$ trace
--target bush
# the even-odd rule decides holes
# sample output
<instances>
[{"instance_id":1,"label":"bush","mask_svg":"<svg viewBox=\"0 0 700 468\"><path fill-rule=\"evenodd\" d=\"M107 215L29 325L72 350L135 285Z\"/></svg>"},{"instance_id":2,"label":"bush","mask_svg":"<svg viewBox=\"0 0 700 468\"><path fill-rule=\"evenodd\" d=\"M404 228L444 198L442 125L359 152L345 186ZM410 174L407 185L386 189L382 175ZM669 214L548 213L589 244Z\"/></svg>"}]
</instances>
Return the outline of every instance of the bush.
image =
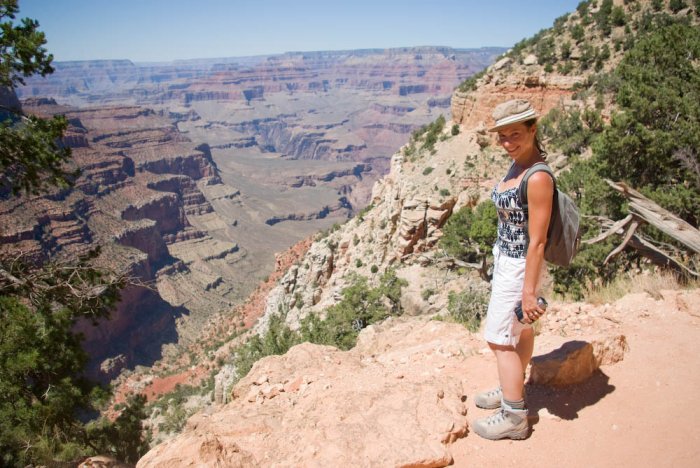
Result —
<instances>
[{"instance_id":1,"label":"bush","mask_svg":"<svg viewBox=\"0 0 700 468\"><path fill-rule=\"evenodd\" d=\"M561 44L560 48L560 52L561 58L565 60L569 58L571 53L571 43L568 41L566 41Z\"/></svg>"},{"instance_id":2,"label":"bush","mask_svg":"<svg viewBox=\"0 0 700 468\"><path fill-rule=\"evenodd\" d=\"M271 316L268 329L263 336L255 335L234 351L234 356L238 378L244 377L250 370L255 362L265 356L283 354L293 346L304 341L335 346L344 350L352 348L360 331L371 324L393 315L399 315L403 312L400 305L401 289L407 285L406 281L397 277L394 270L387 270L381 277L378 287L369 288L367 277L353 275L349 286L343 289L342 298L339 302L325 311L325 319L321 319L318 314L310 314L302 320L298 331L292 331L285 323L286 313L281 307L276 314Z\"/></svg>"},{"instance_id":3,"label":"bush","mask_svg":"<svg viewBox=\"0 0 700 468\"><path fill-rule=\"evenodd\" d=\"M592 147L602 163L601 173L615 180L625 180L634 187L645 187L653 194L669 193L677 189L697 190L700 181L697 172L684 162L683 154L696 155L692 159L697 160L697 149L700 145L700 77L695 64L700 57L700 29L686 24L676 23L661 26L639 38L634 46L625 56L614 72L621 84L615 97L619 112L613 115L610 124ZM700 222L700 205L696 202L688 205L678 204L664 206L695 226ZM658 202L671 202L666 197Z\"/></svg>"},{"instance_id":4,"label":"bush","mask_svg":"<svg viewBox=\"0 0 700 468\"><path fill-rule=\"evenodd\" d=\"M548 37L543 39L538 42L535 47L535 54L537 55L539 63L544 65L551 64L556 62L556 48L553 36Z\"/></svg>"},{"instance_id":5,"label":"bush","mask_svg":"<svg viewBox=\"0 0 700 468\"><path fill-rule=\"evenodd\" d=\"M464 81L458 86L458 90L462 92L467 92L476 90L476 84L479 79L484 76L486 70L483 70L473 75ZM516 46L517 48L517 43Z\"/></svg>"},{"instance_id":6,"label":"bush","mask_svg":"<svg viewBox=\"0 0 700 468\"><path fill-rule=\"evenodd\" d=\"M558 108L554 108L541 119L539 127L543 136L549 140L549 145L561 151L568 156L578 155L591 144L597 133L601 131L602 123L602 118L599 112L591 109L586 109L582 115L580 111L574 110L569 111Z\"/></svg>"},{"instance_id":7,"label":"bush","mask_svg":"<svg viewBox=\"0 0 700 468\"><path fill-rule=\"evenodd\" d=\"M481 291L468 287L470 288L460 293L450 292L448 296L448 304L447 309L453 319L467 327L471 332L478 332L482 318L485 317L488 307L488 295Z\"/></svg>"},{"instance_id":8,"label":"bush","mask_svg":"<svg viewBox=\"0 0 700 468\"><path fill-rule=\"evenodd\" d=\"M128 463L136 463L149 449L148 437L144 437L142 423L147 417L145 406L147 398L141 394L129 396L126 404L115 421L111 422L105 418L98 423L93 423L86 426L88 437L94 441L92 443L100 454L107 454Z\"/></svg>"},{"instance_id":9,"label":"bush","mask_svg":"<svg viewBox=\"0 0 700 468\"><path fill-rule=\"evenodd\" d=\"M451 135L454 136L458 135L460 132L460 128L458 124L454 124L451 128Z\"/></svg>"},{"instance_id":10,"label":"bush","mask_svg":"<svg viewBox=\"0 0 700 468\"><path fill-rule=\"evenodd\" d=\"M428 301L430 297L436 293L436 291L434 289L430 288L426 288L421 291L421 297L424 301Z\"/></svg>"},{"instance_id":11,"label":"bush","mask_svg":"<svg viewBox=\"0 0 700 468\"><path fill-rule=\"evenodd\" d=\"M321 320L317 314L311 314L302 320L300 327L301 340L315 343L331 345L346 350L353 347L360 331L371 324L382 320L392 315L399 315L403 312L400 306L401 287L408 285L406 281L398 278L393 270L388 270L381 277L379 286L372 288L368 287L367 278L357 275L353 276L351 285L343 290L341 301L326 310L326 320Z\"/></svg>"},{"instance_id":12,"label":"bush","mask_svg":"<svg viewBox=\"0 0 700 468\"><path fill-rule=\"evenodd\" d=\"M489 254L496 239L497 231L497 215L495 206L489 199L479 204L475 211L470 207L466 206L451 215L443 229L443 235L438 244L447 254L468 262L475 262L480 261Z\"/></svg>"},{"instance_id":13,"label":"bush","mask_svg":"<svg viewBox=\"0 0 700 468\"><path fill-rule=\"evenodd\" d=\"M294 345L301 342L298 335L287 327L285 321L287 312L280 308L277 313L271 316L268 328L264 335L254 335L243 345L238 347L234 352L237 375L241 378L247 374L255 362L265 356L283 354Z\"/></svg>"},{"instance_id":14,"label":"bush","mask_svg":"<svg viewBox=\"0 0 700 468\"><path fill-rule=\"evenodd\" d=\"M669 5L669 9L674 13L676 13L681 10L687 7L687 3L683 0L670 0Z\"/></svg>"},{"instance_id":15,"label":"bush","mask_svg":"<svg viewBox=\"0 0 700 468\"><path fill-rule=\"evenodd\" d=\"M619 6L615 6L612 10L610 20L612 24L619 27L625 25L626 21L626 16L623 8Z\"/></svg>"},{"instance_id":16,"label":"bush","mask_svg":"<svg viewBox=\"0 0 700 468\"><path fill-rule=\"evenodd\" d=\"M425 175L429 175L433 171L433 167L426 167L423 171L422 173L425 177Z\"/></svg>"}]
</instances>

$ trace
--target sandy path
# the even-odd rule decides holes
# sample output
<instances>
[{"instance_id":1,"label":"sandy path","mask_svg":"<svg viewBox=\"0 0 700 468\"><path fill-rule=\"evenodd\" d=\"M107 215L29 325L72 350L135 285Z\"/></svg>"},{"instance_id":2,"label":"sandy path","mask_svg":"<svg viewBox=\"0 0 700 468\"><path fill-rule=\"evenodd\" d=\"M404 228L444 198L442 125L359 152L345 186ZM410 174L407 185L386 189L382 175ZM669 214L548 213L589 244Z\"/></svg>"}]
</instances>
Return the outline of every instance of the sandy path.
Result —
<instances>
[{"instance_id":1,"label":"sandy path","mask_svg":"<svg viewBox=\"0 0 700 468\"><path fill-rule=\"evenodd\" d=\"M693 410L700 407L697 396L700 385L700 304L690 304L686 312L660 307L647 313L636 311L621 314L623 332L627 337L630 348L622 362L602 368L596 376L581 386L559 391L541 388L532 388L529 395L531 414L537 411L541 417L534 418L532 435L525 441L487 441L473 433L455 442L451 448L456 466L518 466L523 467L563 466L570 467L611 466L700 467L700 431L696 425L700 420ZM480 360L469 373L474 385L473 391L491 386L495 380L495 359L490 355ZM469 420L487 415L490 411L477 408L472 403L469 409Z\"/></svg>"}]
</instances>

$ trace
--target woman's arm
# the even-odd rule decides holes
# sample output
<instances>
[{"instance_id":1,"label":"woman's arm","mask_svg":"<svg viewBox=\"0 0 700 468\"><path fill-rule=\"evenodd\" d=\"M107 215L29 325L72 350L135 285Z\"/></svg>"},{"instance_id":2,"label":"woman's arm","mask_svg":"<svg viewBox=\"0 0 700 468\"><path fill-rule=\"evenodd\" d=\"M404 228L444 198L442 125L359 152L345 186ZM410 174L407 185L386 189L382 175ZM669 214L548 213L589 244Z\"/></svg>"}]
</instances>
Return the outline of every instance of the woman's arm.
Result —
<instances>
[{"instance_id":1,"label":"woman's arm","mask_svg":"<svg viewBox=\"0 0 700 468\"><path fill-rule=\"evenodd\" d=\"M536 289L544 261L544 251L547 238L547 233L552 209L554 185L551 176L545 172L540 171L533 174L528 181L527 189L528 211L528 228L529 244L526 256L525 276L522 294L522 306L524 317L529 318L530 322L535 320L545 311L538 307L536 300Z\"/></svg>"}]
</instances>

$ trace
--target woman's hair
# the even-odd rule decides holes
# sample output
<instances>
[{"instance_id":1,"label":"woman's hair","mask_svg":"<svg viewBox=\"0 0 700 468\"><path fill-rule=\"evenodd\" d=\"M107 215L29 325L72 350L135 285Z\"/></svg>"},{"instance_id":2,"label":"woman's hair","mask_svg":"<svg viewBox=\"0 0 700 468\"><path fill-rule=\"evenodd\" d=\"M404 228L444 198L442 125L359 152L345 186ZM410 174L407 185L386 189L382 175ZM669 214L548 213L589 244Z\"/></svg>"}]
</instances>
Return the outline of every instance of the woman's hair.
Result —
<instances>
[{"instance_id":1,"label":"woman's hair","mask_svg":"<svg viewBox=\"0 0 700 468\"><path fill-rule=\"evenodd\" d=\"M547 153L542 143L539 138L538 133L537 131L535 134L535 144L538 150L544 159L546 159ZM537 120L538 119L534 118L523 122L523 124L530 128L534 125L536 124Z\"/></svg>"}]
</instances>

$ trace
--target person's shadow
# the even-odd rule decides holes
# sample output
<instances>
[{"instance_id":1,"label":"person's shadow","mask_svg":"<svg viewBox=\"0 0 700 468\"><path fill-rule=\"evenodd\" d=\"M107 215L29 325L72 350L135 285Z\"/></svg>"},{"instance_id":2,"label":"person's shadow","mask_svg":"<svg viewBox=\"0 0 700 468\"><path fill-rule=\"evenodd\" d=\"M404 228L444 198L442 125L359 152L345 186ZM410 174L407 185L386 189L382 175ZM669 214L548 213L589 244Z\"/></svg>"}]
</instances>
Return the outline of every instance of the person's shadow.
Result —
<instances>
[{"instance_id":1,"label":"person's shadow","mask_svg":"<svg viewBox=\"0 0 700 468\"><path fill-rule=\"evenodd\" d=\"M538 414L540 409L546 408L549 413L562 419L569 420L577 419L580 409L593 405L615 390L615 386L609 384L609 377L599 369L595 369L589 378L580 383L561 387L531 383L527 382L528 408L533 416L530 421L535 425L539 420ZM567 343L561 348L541 357L558 356L563 348L580 347L587 346L588 342L579 341Z\"/></svg>"}]
</instances>

